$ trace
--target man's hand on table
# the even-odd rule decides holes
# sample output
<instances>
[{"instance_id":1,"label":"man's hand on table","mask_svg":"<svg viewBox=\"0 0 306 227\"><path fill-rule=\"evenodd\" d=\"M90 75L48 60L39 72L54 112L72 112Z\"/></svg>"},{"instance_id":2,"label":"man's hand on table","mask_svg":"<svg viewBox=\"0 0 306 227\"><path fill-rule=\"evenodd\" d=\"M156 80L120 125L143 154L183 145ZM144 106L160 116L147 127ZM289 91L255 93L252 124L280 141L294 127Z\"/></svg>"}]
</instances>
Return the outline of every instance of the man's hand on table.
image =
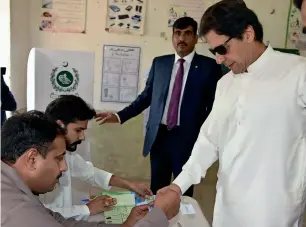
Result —
<instances>
[{"instance_id":1,"label":"man's hand on table","mask_svg":"<svg viewBox=\"0 0 306 227\"><path fill-rule=\"evenodd\" d=\"M146 198L152 196L153 194L148 185L143 183L134 182L114 175L111 176L109 184L111 186L115 186L115 187L127 189L127 190L135 192L138 195L143 198Z\"/></svg>"},{"instance_id":2,"label":"man's hand on table","mask_svg":"<svg viewBox=\"0 0 306 227\"><path fill-rule=\"evenodd\" d=\"M147 215L149 211L149 207L154 204L154 208L160 209L164 213L168 220L172 219L174 217L179 213L180 203L180 190L178 186L173 184L158 191L157 195L156 196L155 201L149 204L138 206L133 208L129 216L126 221L122 224L122 227L133 227L136 223Z\"/></svg>"},{"instance_id":3,"label":"man's hand on table","mask_svg":"<svg viewBox=\"0 0 306 227\"><path fill-rule=\"evenodd\" d=\"M116 199L112 198L108 196L104 195L105 196L101 196L97 197L86 204L88 206L90 213L90 215L93 215L104 212L104 211L108 211L113 209L114 205L118 204L117 203Z\"/></svg>"},{"instance_id":4,"label":"man's hand on table","mask_svg":"<svg viewBox=\"0 0 306 227\"><path fill-rule=\"evenodd\" d=\"M127 219L122 225L122 227L133 227L136 223L147 215L149 211L149 208L150 204L146 204L148 205L143 205L137 206L132 209L130 214Z\"/></svg>"},{"instance_id":5,"label":"man's hand on table","mask_svg":"<svg viewBox=\"0 0 306 227\"><path fill-rule=\"evenodd\" d=\"M134 182L130 182L129 185L129 189L134 192L142 198L144 199L145 198L153 196L153 194L150 188L147 184Z\"/></svg>"}]
</instances>

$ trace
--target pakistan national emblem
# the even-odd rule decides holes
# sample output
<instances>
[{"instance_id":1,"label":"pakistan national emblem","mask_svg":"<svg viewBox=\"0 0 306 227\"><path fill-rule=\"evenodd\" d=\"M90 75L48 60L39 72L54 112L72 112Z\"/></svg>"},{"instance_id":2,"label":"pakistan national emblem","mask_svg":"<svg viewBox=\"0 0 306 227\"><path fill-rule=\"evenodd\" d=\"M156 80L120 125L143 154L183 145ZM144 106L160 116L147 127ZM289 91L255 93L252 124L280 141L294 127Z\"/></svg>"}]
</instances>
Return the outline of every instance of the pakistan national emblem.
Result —
<instances>
[{"instance_id":1,"label":"pakistan national emblem","mask_svg":"<svg viewBox=\"0 0 306 227\"><path fill-rule=\"evenodd\" d=\"M70 71L68 68L68 62L63 62L62 67L56 67L52 69L50 80L53 88L56 92L73 92L77 89L79 82L79 76L78 71L74 68L73 67Z\"/></svg>"}]
</instances>

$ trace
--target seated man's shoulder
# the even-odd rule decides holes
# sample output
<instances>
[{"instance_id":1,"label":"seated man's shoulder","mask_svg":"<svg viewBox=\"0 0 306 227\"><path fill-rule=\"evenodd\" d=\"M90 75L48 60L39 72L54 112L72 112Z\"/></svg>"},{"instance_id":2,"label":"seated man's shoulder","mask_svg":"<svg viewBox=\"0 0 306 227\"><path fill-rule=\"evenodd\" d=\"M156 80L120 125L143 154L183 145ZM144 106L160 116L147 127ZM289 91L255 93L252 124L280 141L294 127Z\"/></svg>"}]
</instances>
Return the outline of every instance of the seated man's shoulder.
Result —
<instances>
[{"instance_id":1,"label":"seated man's shoulder","mask_svg":"<svg viewBox=\"0 0 306 227\"><path fill-rule=\"evenodd\" d=\"M10 227L18 225L22 226L24 222L28 223L28 219L37 219L37 214L44 214L48 216L50 215L47 209L43 205L36 201L34 201L28 196L22 192L14 189L12 189L9 193L5 190L2 190L1 195L1 201L2 205L1 210L1 222L2 226L6 227ZM43 222L40 223L43 224Z\"/></svg>"},{"instance_id":2,"label":"seated man's shoulder","mask_svg":"<svg viewBox=\"0 0 306 227\"><path fill-rule=\"evenodd\" d=\"M1 179L1 226L4 227L29 226L34 227L42 227L40 226L48 227L50 226L55 227L63 226L53 217L53 212L45 208L44 206L35 195L29 195L26 189L19 188L13 185L9 184Z\"/></svg>"},{"instance_id":3,"label":"seated man's shoulder","mask_svg":"<svg viewBox=\"0 0 306 227\"><path fill-rule=\"evenodd\" d=\"M34 209L41 209L46 212L44 206L40 202L33 194L29 195L31 193L27 187L15 176L13 176L14 172L12 171L6 166L2 163L1 186L1 212L2 220L6 220L17 215L21 212L30 212L31 209L28 208L32 207Z\"/></svg>"}]
</instances>

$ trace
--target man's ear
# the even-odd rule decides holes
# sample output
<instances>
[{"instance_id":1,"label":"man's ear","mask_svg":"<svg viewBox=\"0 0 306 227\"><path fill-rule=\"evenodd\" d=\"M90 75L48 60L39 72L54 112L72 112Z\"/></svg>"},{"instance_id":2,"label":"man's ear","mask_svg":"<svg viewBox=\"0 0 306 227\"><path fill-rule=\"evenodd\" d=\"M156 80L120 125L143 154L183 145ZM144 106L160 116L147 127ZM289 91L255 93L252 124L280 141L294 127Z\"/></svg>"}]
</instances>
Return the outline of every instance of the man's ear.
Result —
<instances>
[{"instance_id":1,"label":"man's ear","mask_svg":"<svg viewBox=\"0 0 306 227\"><path fill-rule=\"evenodd\" d=\"M196 44L198 42L199 38L198 34L195 34L195 36Z\"/></svg>"},{"instance_id":2,"label":"man's ear","mask_svg":"<svg viewBox=\"0 0 306 227\"><path fill-rule=\"evenodd\" d=\"M56 122L60 127L64 129L65 127L64 123L60 120L57 120Z\"/></svg>"},{"instance_id":3,"label":"man's ear","mask_svg":"<svg viewBox=\"0 0 306 227\"><path fill-rule=\"evenodd\" d=\"M32 171L36 169L37 168L38 160L38 159L42 157L41 156L39 152L34 148L30 148L25 154L25 161L27 169L31 170Z\"/></svg>"},{"instance_id":4,"label":"man's ear","mask_svg":"<svg viewBox=\"0 0 306 227\"><path fill-rule=\"evenodd\" d=\"M255 39L255 32L252 26L248 26L246 30L245 31L244 36L245 40L249 43L252 43Z\"/></svg>"}]
</instances>

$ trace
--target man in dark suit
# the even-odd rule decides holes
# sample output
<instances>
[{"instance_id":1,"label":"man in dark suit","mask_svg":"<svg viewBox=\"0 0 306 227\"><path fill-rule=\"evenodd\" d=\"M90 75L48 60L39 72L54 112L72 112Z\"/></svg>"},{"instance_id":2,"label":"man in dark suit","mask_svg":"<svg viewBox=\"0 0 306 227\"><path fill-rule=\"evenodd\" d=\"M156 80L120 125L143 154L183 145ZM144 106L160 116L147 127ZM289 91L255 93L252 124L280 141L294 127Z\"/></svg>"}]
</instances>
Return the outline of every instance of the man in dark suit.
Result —
<instances>
[{"instance_id":1,"label":"man in dark suit","mask_svg":"<svg viewBox=\"0 0 306 227\"><path fill-rule=\"evenodd\" d=\"M17 107L17 105L14 97L9 88L6 84L3 77L6 73L6 69L5 67L1 67L1 127L6 119L6 112L4 111L15 111Z\"/></svg>"},{"instance_id":2,"label":"man in dark suit","mask_svg":"<svg viewBox=\"0 0 306 227\"><path fill-rule=\"evenodd\" d=\"M151 189L154 194L161 188L170 184L172 174L176 177L181 171L183 166L190 156L193 146L196 140L201 126L210 112L212 107L217 82L221 75L221 68L216 64L215 60L195 53L195 46L198 40L197 31L198 26L196 21L189 17L184 17L179 19L174 23L172 39L176 54L161 56L154 59L144 91L127 107L117 113L101 113L97 115L97 121L101 121L101 123L123 123L139 114L150 106L150 111L144 145L143 151L143 155L146 156L151 152L150 156L151 168ZM188 196L193 196L193 189L192 187L184 194Z\"/></svg>"}]
</instances>

